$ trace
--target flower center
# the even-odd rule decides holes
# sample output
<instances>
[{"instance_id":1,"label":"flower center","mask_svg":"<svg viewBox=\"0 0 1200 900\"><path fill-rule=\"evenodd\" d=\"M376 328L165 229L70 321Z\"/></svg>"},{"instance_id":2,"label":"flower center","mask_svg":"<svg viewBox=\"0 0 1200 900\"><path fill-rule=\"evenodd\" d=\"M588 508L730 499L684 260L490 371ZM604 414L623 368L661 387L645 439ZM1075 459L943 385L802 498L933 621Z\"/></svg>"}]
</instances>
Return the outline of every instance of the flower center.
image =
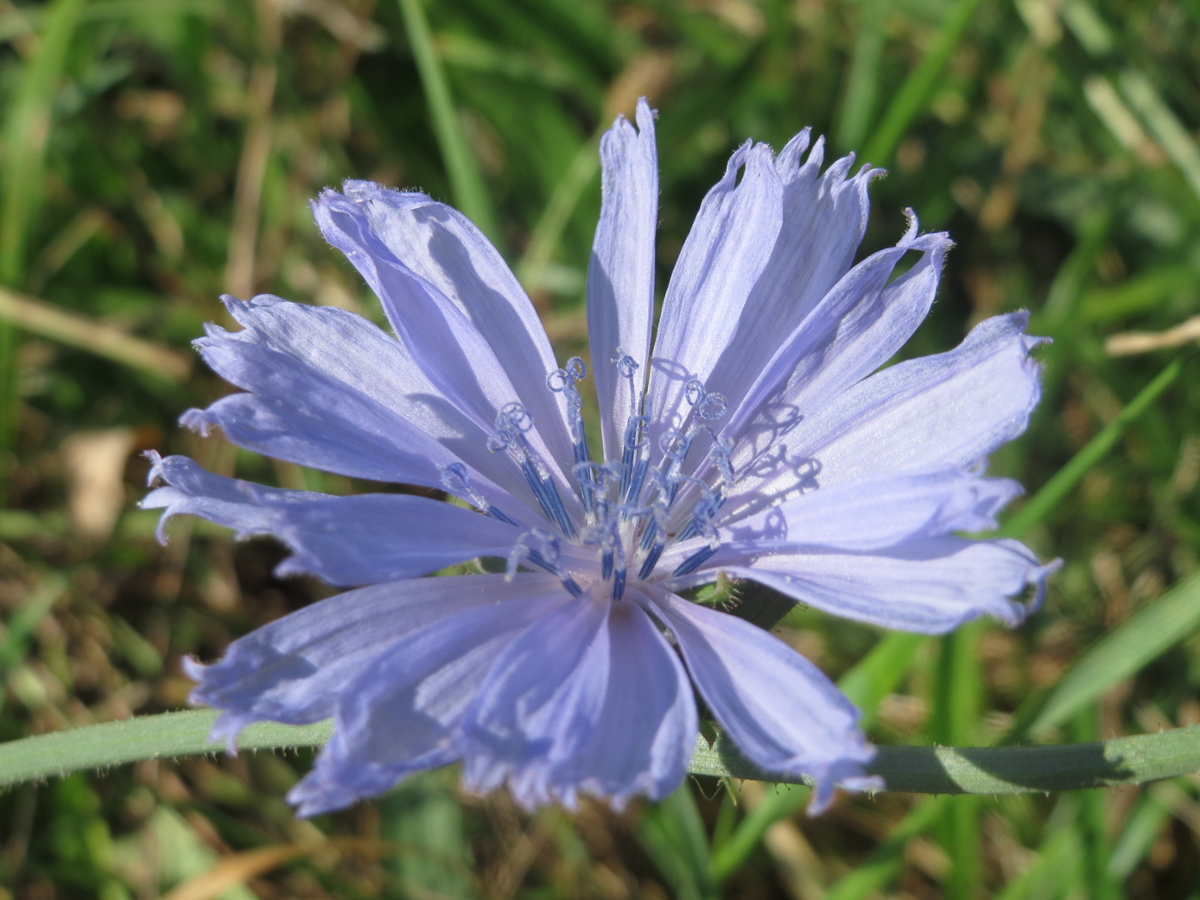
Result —
<instances>
[{"instance_id":1,"label":"flower center","mask_svg":"<svg viewBox=\"0 0 1200 900\"><path fill-rule=\"evenodd\" d=\"M720 437L713 424L727 412L723 395L708 391L698 378L685 383L684 398L691 409L684 430L670 428L660 431L655 455L649 438L653 421L644 411L628 416L619 460L593 461L587 442L578 383L587 376L586 364L576 356L547 376L547 388L566 397L568 429L573 449L572 486L583 508L586 522L579 529L571 518L550 470L528 438L534 421L521 403L508 403L498 415L487 445L492 452L506 452L521 470L541 510L558 531L537 527L520 536L509 555L507 569L510 579L521 565L538 566L556 574L568 591L577 596L583 592L570 566L579 554L564 553L564 544L596 549L600 581L610 583L610 598L621 600L631 571L639 581L652 576L664 551L672 544L703 538L708 539L670 573L679 577L697 569L719 548L715 519L734 481L729 442ZM451 493L467 497L484 513L514 525L513 520L470 488L466 466L456 463L442 468L442 482ZM614 361L620 377L628 380L634 397L639 364L618 347ZM700 469L688 475L685 464L697 436L704 434L711 440ZM672 533L668 523L680 520L676 502L685 486L692 486L685 525ZM715 486L700 477L715 467ZM646 398L643 410L653 408Z\"/></svg>"}]
</instances>

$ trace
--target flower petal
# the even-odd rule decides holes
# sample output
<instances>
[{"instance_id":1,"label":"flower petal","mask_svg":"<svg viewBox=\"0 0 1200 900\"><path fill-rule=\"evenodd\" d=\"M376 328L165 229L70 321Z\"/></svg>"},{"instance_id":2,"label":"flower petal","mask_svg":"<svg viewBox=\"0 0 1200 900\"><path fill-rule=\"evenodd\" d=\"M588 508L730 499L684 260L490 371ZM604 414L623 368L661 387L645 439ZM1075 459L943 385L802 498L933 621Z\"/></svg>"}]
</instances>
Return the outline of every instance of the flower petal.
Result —
<instances>
[{"instance_id":1,"label":"flower petal","mask_svg":"<svg viewBox=\"0 0 1200 900\"><path fill-rule=\"evenodd\" d=\"M193 514L234 530L238 539L257 534L272 534L295 552L275 569L278 575L311 573L337 586L365 585L411 578L479 556L506 556L520 536L520 529L504 522L428 498L396 494L373 494L341 497L301 491L274 489L209 473L184 456L161 458L152 454L151 482L161 479L168 485L152 491L141 503L143 509L165 509L158 531L163 540L165 521L176 514Z\"/></svg>"},{"instance_id":2,"label":"flower petal","mask_svg":"<svg viewBox=\"0 0 1200 900\"><path fill-rule=\"evenodd\" d=\"M862 769L876 753L857 728L859 712L817 668L782 641L748 622L687 601L653 585L645 585L655 609L674 634L693 682L718 722L745 757L773 773L810 776L816 782L809 810L815 813L825 808L832 798L833 786L838 783L864 788L873 783Z\"/></svg>"},{"instance_id":3,"label":"flower petal","mask_svg":"<svg viewBox=\"0 0 1200 900\"><path fill-rule=\"evenodd\" d=\"M943 233L917 236L918 220L911 216L909 229L896 246L874 254L851 269L822 299L813 310L781 344L750 386L724 428L726 435L744 441L743 430L767 403L768 436L773 438L780 428L812 415L853 384L880 367L899 350L925 318L935 296L946 251L953 245ZM909 271L889 283L895 267L909 250L923 255Z\"/></svg>"},{"instance_id":4,"label":"flower petal","mask_svg":"<svg viewBox=\"0 0 1200 900\"><path fill-rule=\"evenodd\" d=\"M618 810L637 794L659 801L680 785L685 775L699 726L691 685L679 659L641 607L631 602L611 603L608 620L610 656L608 685L602 709L594 726L590 743L552 773L556 794L573 806L575 791L612 799Z\"/></svg>"},{"instance_id":5,"label":"flower petal","mask_svg":"<svg viewBox=\"0 0 1200 900\"><path fill-rule=\"evenodd\" d=\"M603 449L606 459L620 459L627 419L641 411L654 308L655 239L658 204L658 172L655 145L654 115L644 98L637 103L637 129L621 116L601 139L602 183L602 206L588 271L587 310L593 375L601 411ZM614 363L618 348L638 366L631 378L622 377Z\"/></svg>"},{"instance_id":6,"label":"flower petal","mask_svg":"<svg viewBox=\"0 0 1200 900\"><path fill-rule=\"evenodd\" d=\"M458 214L420 194L404 194L361 182L351 182L349 197L327 189L312 206L322 236L345 253L380 298L396 332L428 379L485 433L490 433L500 411L509 403L520 402L536 424L529 437L558 481L563 497L580 520L583 513L563 474L573 463L572 446L565 427L566 401L547 387L546 377L556 367L543 330L531 310L527 313L504 283L514 278L489 244L487 253L478 243L455 245L455 240L469 241L469 223ZM428 279L391 251L376 228L383 228L394 243L402 240L396 229L407 221L436 247L436 261L427 249L413 259L434 281Z\"/></svg>"},{"instance_id":7,"label":"flower petal","mask_svg":"<svg viewBox=\"0 0 1200 900\"><path fill-rule=\"evenodd\" d=\"M468 739L463 778L468 788L485 792L507 782L517 802L529 808L555 799L561 786L555 783L554 773L589 745L604 706L610 666L610 634L606 624L610 602L589 592L542 618L512 643L497 661L474 703L464 726Z\"/></svg>"},{"instance_id":8,"label":"flower petal","mask_svg":"<svg viewBox=\"0 0 1200 900\"><path fill-rule=\"evenodd\" d=\"M343 184L344 195L355 203L369 223L372 232L400 262L439 291L464 313L486 340L527 406L534 395L548 400L545 376L557 367L553 351L533 305L504 260L480 230L460 212L425 195L388 189L372 182L350 180Z\"/></svg>"},{"instance_id":9,"label":"flower petal","mask_svg":"<svg viewBox=\"0 0 1200 900\"><path fill-rule=\"evenodd\" d=\"M514 518L536 521L505 494L512 493L531 506L535 503L527 483L510 460L486 450L487 434L445 401L417 368L402 345L363 318L338 309L311 307L261 295L249 303L226 297L227 307L245 328L235 334L211 325L208 336L195 342L210 367L225 379L250 392L224 397L205 410L191 410L182 417L183 424L203 432L216 425L237 445L281 459L357 477L445 489L439 467L463 462L471 473L470 488ZM502 481L504 490L493 483L489 475Z\"/></svg>"},{"instance_id":10,"label":"flower petal","mask_svg":"<svg viewBox=\"0 0 1200 900\"><path fill-rule=\"evenodd\" d=\"M499 656L525 628L571 598L560 588L548 591L526 584L523 598L506 589L497 593L495 602L475 606L416 629L376 654L338 698L334 736L322 752L313 771L290 791L288 798L303 816L316 815L386 791L411 771L447 764L462 755L462 717ZM451 592L457 579L430 579L449 582L442 590Z\"/></svg>"},{"instance_id":11,"label":"flower petal","mask_svg":"<svg viewBox=\"0 0 1200 900\"><path fill-rule=\"evenodd\" d=\"M905 541L940 536L955 531L977 532L997 528L996 514L1022 490L1019 484L1013 480L984 478L956 467L932 472L888 476L843 482L804 493L742 519L732 509L718 535L734 556L744 547L759 553L786 552L807 546L857 551L869 551L892 546Z\"/></svg>"},{"instance_id":12,"label":"flower petal","mask_svg":"<svg viewBox=\"0 0 1200 900\"><path fill-rule=\"evenodd\" d=\"M920 471L943 466L972 465L1023 431L1040 396L1039 366L1029 352L1042 341L1023 334L1028 315L1020 313L990 318L976 326L960 346L951 352L902 362L865 379L810 416L800 419L771 451L748 468L737 492L773 496L795 489L798 470L804 469L822 486L891 472Z\"/></svg>"},{"instance_id":13,"label":"flower petal","mask_svg":"<svg viewBox=\"0 0 1200 900\"><path fill-rule=\"evenodd\" d=\"M576 667L557 679L542 674L545 652L535 641L550 635L555 626L521 637L498 665L469 729L472 736L466 767L467 781L484 790L508 780L519 802L528 807L556 799L574 808L580 793L610 798L618 809L638 794L659 800L677 787L685 775L697 730L697 716L690 684L680 662L645 612L633 602L608 603L607 617L594 632L588 610L574 611L583 625L574 635L569 654L581 650ZM561 620L571 617L564 609Z\"/></svg>"},{"instance_id":14,"label":"flower petal","mask_svg":"<svg viewBox=\"0 0 1200 900\"><path fill-rule=\"evenodd\" d=\"M782 183L769 146L747 143L732 155L723 178L707 193L680 254L667 290L652 356L649 389L653 418L650 437L654 448L664 430L681 428L690 411L685 407L685 386L691 377L705 383L726 346L737 331L749 295L768 262L782 223Z\"/></svg>"},{"instance_id":15,"label":"flower petal","mask_svg":"<svg viewBox=\"0 0 1200 900\"><path fill-rule=\"evenodd\" d=\"M739 405L759 371L749 360L767 361L799 326L815 331L829 329L828 314L820 311L824 299L850 268L869 219L868 185L884 171L864 166L855 177L845 178L855 158L851 155L835 161L823 174L819 173L824 154L824 138L819 138L802 166L800 160L809 140L807 129L787 144L775 163L783 183L782 222L770 259L747 299L737 331L714 368L707 387L723 394L732 409ZM814 313L816 321L807 322Z\"/></svg>"},{"instance_id":16,"label":"flower petal","mask_svg":"<svg viewBox=\"0 0 1200 900\"><path fill-rule=\"evenodd\" d=\"M382 584L342 593L318 602L276 620L231 643L220 661L205 666L187 657L183 664L188 675L199 682L189 697L190 702L221 709L212 733L212 740L227 740L232 750L237 734L250 722L268 720L298 725L316 722L332 716L337 698L383 649L400 638L465 610L487 607L506 601L562 591L556 577L539 573L517 573L511 582L498 575L466 575L450 580L428 578Z\"/></svg>"},{"instance_id":17,"label":"flower petal","mask_svg":"<svg viewBox=\"0 0 1200 900\"><path fill-rule=\"evenodd\" d=\"M1047 576L1059 566L1055 563L1042 567L1032 552L1014 540L972 541L954 536L907 543L883 552L864 554L825 552L765 554L742 565L734 564L721 567L728 575L756 580L801 602L839 616L894 629L930 634L944 634L971 620L990 614L1014 628L1041 605ZM692 584L715 579L715 570L697 574ZM1025 604L1011 598L1033 587L1033 597Z\"/></svg>"}]
</instances>

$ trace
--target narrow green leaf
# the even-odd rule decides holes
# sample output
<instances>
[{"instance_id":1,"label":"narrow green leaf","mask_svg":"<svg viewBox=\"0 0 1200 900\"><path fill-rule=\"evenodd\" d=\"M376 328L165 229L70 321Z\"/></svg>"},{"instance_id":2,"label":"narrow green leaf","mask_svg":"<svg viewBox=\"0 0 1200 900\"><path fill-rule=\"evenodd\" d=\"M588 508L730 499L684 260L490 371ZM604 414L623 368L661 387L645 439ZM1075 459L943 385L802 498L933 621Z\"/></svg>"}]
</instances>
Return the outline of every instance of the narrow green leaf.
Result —
<instances>
[{"instance_id":1,"label":"narrow green leaf","mask_svg":"<svg viewBox=\"0 0 1200 900\"><path fill-rule=\"evenodd\" d=\"M584 192L597 176L600 170L599 151L600 132L581 146L555 188L539 220L531 233L527 249L516 269L517 276L526 291L532 294L540 288L547 268L564 231Z\"/></svg>"},{"instance_id":2,"label":"narrow green leaf","mask_svg":"<svg viewBox=\"0 0 1200 900\"><path fill-rule=\"evenodd\" d=\"M682 900L705 900L716 895L710 878L709 853L705 829L689 785L685 783L662 802L645 810L639 822L639 837L643 846L672 888L674 895Z\"/></svg>"},{"instance_id":3,"label":"narrow green leaf","mask_svg":"<svg viewBox=\"0 0 1200 900\"><path fill-rule=\"evenodd\" d=\"M1142 608L1114 631L1108 634L1081 657L1055 686L1030 721L1026 730L1035 735L1062 724L1075 713L1094 701L1114 684L1132 675L1170 648L1193 634L1200 625L1200 572L1177 585L1161 597ZM1025 717L1018 711L1018 724Z\"/></svg>"},{"instance_id":4,"label":"narrow green leaf","mask_svg":"<svg viewBox=\"0 0 1200 900\"><path fill-rule=\"evenodd\" d=\"M982 676L978 654L983 623L975 621L942 638L934 682L934 710L927 730L936 743L950 745L971 743L983 704ZM955 862L943 884L946 896L952 900L971 900L982 891L982 857L980 843L978 797L961 797L947 803L937 829L941 845Z\"/></svg>"},{"instance_id":5,"label":"narrow green leaf","mask_svg":"<svg viewBox=\"0 0 1200 900\"><path fill-rule=\"evenodd\" d=\"M1171 363L1149 384L1106 426L1045 484L1029 502L1003 524L1000 533L1007 536L1019 536L1046 517L1074 488L1092 467L1108 453L1128 426L1151 406L1154 402L1178 377L1181 371L1181 362L1177 359Z\"/></svg>"},{"instance_id":6,"label":"narrow green leaf","mask_svg":"<svg viewBox=\"0 0 1200 900\"><path fill-rule=\"evenodd\" d=\"M908 670L921 646L929 639L927 635L904 632L887 632L862 659L839 679L838 686L854 704L862 710L861 728L869 728L877 716L879 705L885 696L894 690L899 680Z\"/></svg>"},{"instance_id":7,"label":"narrow green leaf","mask_svg":"<svg viewBox=\"0 0 1200 900\"><path fill-rule=\"evenodd\" d=\"M38 48L24 70L5 122L3 156L3 174L0 183L0 286L19 287L24 273L26 248L41 200L45 148L51 126L54 96L66 64L68 50L85 0L57 0L47 12ZM11 323L4 321L0 323L0 460L6 460L15 435L19 406L16 381L16 333ZM7 494L8 462L0 462L0 499Z\"/></svg>"},{"instance_id":8,"label":"narrow green leaf","mask_svg":"<svg viewBox=\"0 0 1200 900\"><path fill-rule=\"evenodd\" d=\"M502 248L501 235L478 163L466 139L434 46L428 23L421 0L398 0L408 39L415 60L431 115L433 128L443 156L454 197L454 203L498 248Z\"/></svg>"},{"instance_id":9,"label":"narrow green leaf","mask_svg":"<svg viewBox=\"0 0 1200 900\"><path fill-rule=\"evenodd\" d=\"M30 225L39 207L45 146L49 134L54 96L66 63L68 49L85 0L57 0L47 12L39 46L23 74L5 124L4 141L5 158L2 205L0 209L0 284L17 287L22 274Z\"/></svg>"},{"instance_id":10,"label":"narrow green leaf","mask_svg":"<svg viewBox=\"0 0 1200 900\"><path fill-rule=\"evenodd\" d=\"M808 800L809 790L805 787L791 786L766 794L756 808L746 816L726 841L714 851L710 867L710 878L716 884L720 884L740 869L772 824L794 813Z\"/></svg>"},{"instance_id":11,"label":"narrow green leaf","mask_svg":"<svg viewBox=\"0 0 1200 900\"><path fill-rule=\"evenodd\" d=\"M1196 196L1200 199L1200 149L1189 133L1144 74L1132 67L1121 74L1120 83L1123 92L1133 108L1140 114L1148 128L1184 177Z\"/></svg>"},{"instance_id":12,"label":"narrow green leaf","mask_svg":"<svg viewBox=\"0 0 1200 900\"><path fill-rule=\"evenodd\" d=\"M837 146L844 152L855 151L861 146L873 117L876 105L880 64L885 38L884 25L893 0L860 0L857 35L852 53L845 91L838 112L838 120L835 130Z\"/></svg>"},{"instance_id":13,"label":"narrow green leaf","mask_svg":"<svg viewBox=\"0 0 1200 900\"><path fill-rule=\"evenodd\" d=\"M37 625L66 590L67 584L66 580L60 576L51 574L44 577L39 585L25 599L5 624L7 633L0 644L0 676L22 659L26 651L29 639Z\"/></svg>"},{"instance_id":14,"label":"narrow green leaf","mask_svg":"<svg viewBox=\"0 0 1200 900\"><path fill-rule=\"evenodd\" d=\"M1057 885L1071 861L1082 855L1078 832L1073 826L1078 814L1079 804L1072 799L1063 798L1057 805L1046 825L1046 837L1040 845L1038 858L1033 861L996 896L994 900L1024 900L1029 897L1050 896L1049 884Z\"/></svg>"},{"instance_id":15,"label":"narrow green leaf","mask_svg":"<svg viewBox=\"0 0 1200 900\"><path fill-rule=\"evenodd\" d=\"M894 97L881 121L863 150L862 161L881 166L887 164L892 154L912 122L925 108L953 52L961 39L981 0L957 0L947 14L940 31Z\"/></svg>"},{"instance_id":16,"label":"narrow green leaf","mask_svg":"<svg viewBox=\"0 0 1200 900\"><path fill-rule=\"evenodd\" d=\"M898 874L903 864L904 849L910 840L929 829L943 813L949 798L924 798L901 822L894 826L888 836L870 855L865 861L833 885L825 895L825 900L858 900L879 892Z\"/></svg>"}]
</instances>

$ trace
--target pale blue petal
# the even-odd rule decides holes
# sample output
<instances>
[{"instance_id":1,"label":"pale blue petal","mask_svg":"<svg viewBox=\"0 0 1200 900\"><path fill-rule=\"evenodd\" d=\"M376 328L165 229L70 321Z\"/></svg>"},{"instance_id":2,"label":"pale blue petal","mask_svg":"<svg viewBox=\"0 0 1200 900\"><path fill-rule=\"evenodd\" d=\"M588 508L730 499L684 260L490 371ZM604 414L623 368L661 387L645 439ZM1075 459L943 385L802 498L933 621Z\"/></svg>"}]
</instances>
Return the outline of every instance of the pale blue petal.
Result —
<instances>
[{"instance_id":1,"label":"pale blue petal","mask_svg":"<svg viewBox=\"0 0 1200 900\"><path fill-rule=\"evenodd\" d=\"M698 727L691 686L679 660L643 609L630 601L608 604L607 620L593 634L587 610L576 610L577 619L564 612L559 618L568 624L553 634L559 651L574 654L586 646L576 667L558 679L542 674L535 641L551 632L535 631L516 642L499 664L480 701L481 708L472 721L466 771L468 783L485 790L507 781L519 802L530 807L555 799L573 808L582 793L608 798L619 809L638 794L660 800L677 787L685 775ZM573 632L570 627L582 622L584 626Z\"/></svg>"},{"instance_id":2,"label":"pale blue petal","mask_svg":"<svg viewBox=\"0 0 1200 900\"><path fill-rule=\"evenodd\" d=\"M341 694L337 705L334 736L322 752L313 771L287 795L305 817L325 812L385 791L412 771L451 763L462 754L462 718L501 652L530 624L549 615L570 597L564 590L543 585L540 591L527 583L524 597L509 589L497 591L494 603L480 604L412 631L377 654ZM452 582L443 590L452 591Z\"/></svg>"},{"instance_id":3,"label":"pale blue petal","mask_svg":"<svg viewBox=\"0 0 1200 900\"><path fill-rule=\"evenodd\" d=\"M249 393L227 396L205 410L191 410L182 417L183 424L205 433L212 426L220 427L235 444L267 455L350 476L445 489L439 467L462 463L468 467L471 489L513 518L532 523L539 519L513 501L510 490L527 503L534 503L525 480L510 461L486 450L487 436L438 394L411 361L402 345L359 316L335 309L310 307L262 296L247 304L227 297L230 312L247 327L234 334L214 326L196 343L211 369ZM483 470L505 482L508 491L495 485Z\"/></svg>"},{"instance_id":4,"label":"pale blue petal","mask_svg":"<svg viewBox=\"0 0 1200 900\"><path fill-rule=\"evenodd\" d=\"M545 378L557 365L547 335L530 300L499 253L477 227L458 211L425 195L391 190L371 182L350 180L343 184L344 195L355 203L369 223L370 229L400 262L454 303L479 330L535 417L540 411L534 400L544 401L546 415L558 402L546 391Z\"/></svg>"},{"instance_id":5,"label":"pale blue petal","mask_svg":"<svg viewBox=\"0 0 1200 900\"><path fill-rule=\"evenodd\" d=\"M520 402L535 422L529 438L558 483L564 501L579 520L583 509L574 497L564 474L573 463L573 450L565 425L565 400L547 388L546 377L554 367L538 347L547 340L535 316L531 322L513 305L505 292L486 286L513 276L496 257L505 274L490 270L486 278L468 266L486 261L486 255L445 257L442 283L473 292L468 303L460 291L456 301L393 254L376 230L371 216L400 215L407 204L426 226L462 224L466 220L447 216L444 208L423 195L391 193L377 187L371 193L358 182L352 198L326 190L312 206L322 236L346 255L380 298L395 330L427 378L486 434L493 430L497 414L510 403ZM429 264L429 257L422 256L416 262ZM480 330L480 324L492 330L486 334Z\"/></svg>"},{"instance_id":6,"label":"pale blue petal","mask_svg":"<svg viewBox=\"0 0 1200 900\"><path fill-rule=\"evenodd\" d=\"M724 435L761 450L889 360L906 342L926 316L936 294L945 254L952 244L944 233L917 236L917 222L913 217L909 230L896 246L872 255L845 274L765 362L724 425ZM923 254L910 270L889 283L896 264L911 250Z\"/></svg>"},{"instance_id":7,"label":"pale blue petal","mask_svg":"<svg viewBox=\"0 0 1200 900\"><path fill-rule=\"evenodd\" d=\"M827 807L837 782L863 788L869 784L863 768L876 754L856 726L860 713L823 673L781 640L746 621L684 600L651 584L646 586L656 611L674 635L694 684L723 730L746 757L768 771L793 776L808 776L816 783L809 809L815 813Z\"/></svg>"},{"instance_id":8,"label":"pale blue petal","mask_svg":"<svg viewBox=\"0 0 1200 900\"><path fill-rule=\"evenodd\" d=\"M587 295L588 330L594 379L601 410L603 451L607 459L620 459L628 417L640 413L646 375L654 308L655 239L658 205L658 176L653 113L643 98L637 106L637 129L621 116L602 138L600 148L602 168L602 205L588 272ZM638 365L632 379L619 376L615 362L618 348Z\"/></svg>"},{"instance_id":9,"label":"pale blue petal","mask_svg":"<svg viewBox=\"0 0 1200 900\"><path fill-rule=\"evenodd\" d=\"M205 666L189 658L183 661L187 674L198 682L189 701L223 710L212 731L213 740L228 740L231 748L238 733L250 722L268 720L298 725L316 722L331 716L338 698L383 649L405 635L466 610L473 610L510 600L562 590L557 578L548 574L518 573L509 581L498 575L466 575L450 580L428 578L382 584L338 594L276 620L231 643L220 661Z\"/></svg>"},{"instance_id":10,"label":"pale blue petal","mask_svg":"<svg viewBox=\"0 0 1200 900\"><path fill-rule=\"evenodd\" d=\"M541 619L518 638L498 660L470 712L465 727L468 739L463 778L469 789L487 791L507 783L516 801L527 808L561 799L554 772L588 747L604 707L611 660L610 633L606 626L610 602L587 593Z\"/></svg>"},{"instance_id":11,"label":"pale blue petal","mask_svg":"<svg viewBox=\"0 0 1200 900\"><path fill-rule=\"evenodd\" d=\"M439 501L413 495L373 494L341 497L301 491L274 489L209 473L184 456L154 457L150 481L161 480L167 485L151 492L141 503L143 509L164 509L159 536L167 519L178 514L192 514L235 530L238 539L258 534L273 534L294 552L276 568L277 575L308 573L337 586L366 585L415 577L479 556L506 556L522 533L518 527Z\"/></svg>"},{"instance_id":12,"label":"pale blue petal","mask_svg":"<svg viewBox=\"0 0 1200 900\"><path fill-rule=\"evenodd\" d=\"M804 478L823 486L894 472L923 471L942 466L972 465L1023 431L1040 396L1039 365L1029 354L1042 340L1024 335L1025 313L994 317L979 324L955 351L896 364L862 381L808 418L803 418L778 440L776 446L745 469L737 489L738 495L754 494L764 502L795 489Z\"/></svg>"},{"instance_id":13,"label":"pale blue petal","mask_svg":"<svg viewBox=\"0 0 1200 900\"><path fill-rule=\"evenodd\" d=\"M907 543L883 552L857 554L829 552L765 554L721 567L730 576L756 580L803 603L836 615L893 629L940 635L987 614L1014 628L1041 605L1047 576L1058 567L1057 563L1041 566L1035 555L1016 540L973 541L952 536ZM676 585L676 589L717 578L715 568ZM1031 591L1028 602L1015 599Z\"/></svg>"},{"instance_id":14,"label":"pale blue petal","mask_svg":"<svg viewBox=\"0 0 1200 900\"><path fill-rule=\"evenodd\" d=\"M823 300L850 268L869 219L868 184L884 172L865 166L854 177L846 179L854 160L853 154L836 161L821 175L825 142L820 138L801 166L801 157L809 142L807 129L786 146L775 163L783 183L783 221L768 263L748 297L738 329L708 380L707 389L722 392L732 409L738 405L759 373L753 359L764 366L802 323L815 332L830 328ZM814 314L817 321L808 324L807 319Z\"/></svg>"},{"instance_id":15,"label":"pale blue petal","mask_svg":"<svg viewBox=\"0 0 1200 900\"><path fill-rule=\"evenodd\" d=\"M855 551L872 551L910 540L941 536L954 531L977 532L997 528L996 514L1022 491L1019 484L1013 480L984 478L968 470L949 468L934 472L894 475L843 482L802 492L779 504L740 519L733 504L727 504L726 524L719 529L719 538L735 553L746 547L760 553L785 552L808 546Z\"/></svg>"},{"instance_id":16,"label":"pale blue petal","mask_svg":"<svg viewBox=\"0 0 1200 900\"><path fill-rule=\"evenodd\" d=\"M770 147L748 143L732 155L724 176L706 195L674 268L666 295L652 354L648 403L653 415L650 436L653 448L665 429L681 428L690 412L684 398L686 382L693 377L705 383L717 361L738 328L746 301L769 260L782 224L782 185Z\"/></svg>"}]
</instances>

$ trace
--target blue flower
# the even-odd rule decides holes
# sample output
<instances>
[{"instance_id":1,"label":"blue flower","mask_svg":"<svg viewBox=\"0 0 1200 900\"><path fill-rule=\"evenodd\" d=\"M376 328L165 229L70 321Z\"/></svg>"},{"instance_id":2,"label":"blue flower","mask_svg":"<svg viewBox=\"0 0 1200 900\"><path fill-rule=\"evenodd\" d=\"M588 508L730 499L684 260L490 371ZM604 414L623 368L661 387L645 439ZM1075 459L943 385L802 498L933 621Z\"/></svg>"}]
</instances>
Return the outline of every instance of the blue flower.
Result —
<instances>
[{"instance_id":1,"label":"blue flower","mask_svg":"<svg viewBox=\"0 0 1200 900\"><path fill-rule=\"evenodd\" d=\"M272 534L293 550L279 573L311 573L348 590L241 637L213 666L187 661L195 701L222 710L213 735L229 742L251 721L309 723L334 717L334 737L288 798L307 816L384 792L413 771L460 761L466 786L483 792L506 784L525 807L597 794L621 806L637 794L661 799L683 780L698 729L695 691L742 754L769 771L812 778L815 810L828 804L835 784L861 788L876 783L863 771L874 752L857 727L858 712L821 672L771 633L681 594L726 575L761 583L812 607L875 625L937 635L987 613L1015 626L1040 601L1047 569L1019 542L957 537L990 527L1018 485L982 476L985 455L1022 432L1040 393L1022 313L980 323L956 350L879 369L907 340L931 307L949 240L945 234L919 234L915 216L898 244L851 265L867 222L869 166L848 178L852 156L821 170L824 147L803 131L776 156L768 146L745 143L705 199L671 277L651 351L658 183L653 114L643 100L634 124L619 118L602 142L603 204L588 274L588 322L603 455L595 458L585 439L580 384L588 374L580 358L559 367L534 309L496 250L462 214L423 195L352 180L313 203L321 234L347 256L381 300L396 338L351 313L264 297L224 300L242 331L211 327L197 345L210 367L244 391L183 415L182 424L202 432L217 426L240 447L347 476L444 490L457 504L406 494L329 495L264 487L211 474L184 457L155 458L146 507L197 515L247 535ZM506 560L507 573L422 577L442 568L485 556ZM916 261L897 278L893 270L906 254Z\"/></svg>"}]
</instances>

